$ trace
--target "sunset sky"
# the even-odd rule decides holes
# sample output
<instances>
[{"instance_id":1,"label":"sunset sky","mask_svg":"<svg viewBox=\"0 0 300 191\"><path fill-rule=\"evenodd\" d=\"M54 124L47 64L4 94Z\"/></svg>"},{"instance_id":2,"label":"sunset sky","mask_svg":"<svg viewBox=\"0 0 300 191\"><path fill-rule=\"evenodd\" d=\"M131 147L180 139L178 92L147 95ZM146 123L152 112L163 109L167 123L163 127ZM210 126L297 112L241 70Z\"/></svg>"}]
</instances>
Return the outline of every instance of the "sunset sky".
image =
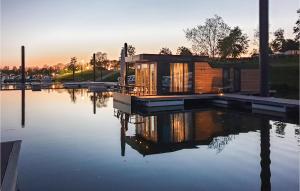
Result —
<instances>
[{"instance_id":1,"label":"sunset sky","mask_svg":"<svg viewBox=\"0 0 300 191\"><path fill-rule=\"evenodd\" d=\"M178 46L192 46L185 38L184 29L193 27L199 24L203 24L206 18L212 17L216 14L222 17L230 27L239 26L248 34L249 38L253 38L254 29L258 28L258 0L141 0L26 0L1 0L1 65L20 65L20 45L26 45L27 66L39 65L39 66L70 62L70 57L75 56L80 60L88 61L94 51L108 52L108 59L118 59L122 45L126 42L135 46L137 53L157 53L161 47L168 47L175 53ZM287 38L294 38L292 31L297 19L296 11L299 6L298 0L270 0L270 32L280 27L285 30Z\"/></svg>"}]
</instances>

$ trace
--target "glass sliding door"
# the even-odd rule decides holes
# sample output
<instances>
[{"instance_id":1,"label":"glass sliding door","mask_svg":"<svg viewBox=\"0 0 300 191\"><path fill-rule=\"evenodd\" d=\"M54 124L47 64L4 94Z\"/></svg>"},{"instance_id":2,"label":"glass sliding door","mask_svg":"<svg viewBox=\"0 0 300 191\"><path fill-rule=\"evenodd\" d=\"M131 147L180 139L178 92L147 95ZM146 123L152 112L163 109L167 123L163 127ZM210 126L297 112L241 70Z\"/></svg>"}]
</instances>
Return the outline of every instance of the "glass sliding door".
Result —
<instances>
[{"instance_id":1,"label":"glass sliding door","mask_svg":"<svg viewBox=\"0 0 300 191\"><path fill-rule=\"evenodd\" d=\"M170 66L170 92L173 93L179 93L186 92L190 91L191 87L191 82L192 74L193 73L189 72L188 64L186 63L171 63Z\"/></svg>"},{"instance_id":2,"label":"glass sliding door","mask_svg":"<svg viewBox=\"0 0 300 191\"><path fill-rule=\"evenodd\" d=\"M136 65L136 88L139 94L148 95L156 95L157 85L157 78L156 63L142 63Z\"/></svg>"}]
</instances>

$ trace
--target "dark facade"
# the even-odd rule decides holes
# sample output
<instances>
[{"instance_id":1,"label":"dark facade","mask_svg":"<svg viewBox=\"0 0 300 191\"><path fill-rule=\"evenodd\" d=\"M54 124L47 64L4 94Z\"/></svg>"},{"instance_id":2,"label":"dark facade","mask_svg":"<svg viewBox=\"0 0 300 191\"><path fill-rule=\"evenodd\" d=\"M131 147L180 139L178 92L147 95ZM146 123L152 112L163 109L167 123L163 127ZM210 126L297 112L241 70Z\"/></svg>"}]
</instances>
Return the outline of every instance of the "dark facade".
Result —
<instances>
[{"instance_id":1,"label":"dark facade","mask_svg":"<svg viewBox=\"0 0 300 191\"><path fill-rule=\"evenodd\" d=\"M184 94L207 93L234 92L247 92L256 93L259 89L259 68L254 64L229 63L223 64L212 62L210 62L208 57L202 56L165 55L147 54L142 54L135 56L126 58L126 62L135 64L135 79L136 91L141 92L145 95L169 95Z\"/></svg>"}]
</instances>

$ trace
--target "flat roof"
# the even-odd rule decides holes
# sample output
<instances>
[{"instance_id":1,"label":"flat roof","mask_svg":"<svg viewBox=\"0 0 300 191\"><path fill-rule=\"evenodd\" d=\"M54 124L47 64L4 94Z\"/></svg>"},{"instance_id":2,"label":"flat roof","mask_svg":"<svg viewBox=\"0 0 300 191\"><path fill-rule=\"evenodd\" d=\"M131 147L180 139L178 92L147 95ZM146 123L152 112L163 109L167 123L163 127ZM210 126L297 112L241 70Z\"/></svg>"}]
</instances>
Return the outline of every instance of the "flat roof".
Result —
<instances>
[{"instance_id":1,"label":"flat roof","mask_svg":"<svg viewBox=\"0 0 300 191\"><path fill-rule=\"evenodd\" d=\"M251 58L233 59L227 59L223 60L217 59L211 59L207 56L182 55L173 55L153 54L141 54L133 56L130 57L126 57L125 60L128 63L150 63L148 62L175 63L196 62L207 62L213 68L236 68L253 69L257 69L259 68L258 61L259 60Z\"/></svg>"},{"instance_id":2,"label":"flat roof","mask_svg":"<svg viewBox=\"0 0 300 191\"><path fill-rule=\"evenodd\" d=\"M131 63L153 62L167 62L171 63L182 62L207 62L209 58L208 56L199 56L181 55L172 55L154 54L141 54L130 57L126 57L125 60L126 62Z\"/></svg>"}]
</instances>

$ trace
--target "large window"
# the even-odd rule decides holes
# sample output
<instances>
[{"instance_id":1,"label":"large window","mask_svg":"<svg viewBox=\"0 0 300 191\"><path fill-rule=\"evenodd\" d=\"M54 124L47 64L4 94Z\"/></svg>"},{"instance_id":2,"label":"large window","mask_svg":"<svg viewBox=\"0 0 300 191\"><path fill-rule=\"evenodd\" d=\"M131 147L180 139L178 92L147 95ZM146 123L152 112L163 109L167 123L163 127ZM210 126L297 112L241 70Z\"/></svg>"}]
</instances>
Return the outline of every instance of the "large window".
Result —
<instances>
[{"instance_id":1,"label":"large window","mask_svg":"<svg viewBox=\"0 0 300 191\"><path fill-rule=\"evenodd\" d=\"M137 64L136 69L136 83L135 83L137 87L136 87L138 92L145 95L156 95L157 85L157 79L156 72L157 74L156 67L156 63L144 63L140 64Z\"/></svg>"},{"instance_id":2,"label":"large window","mask_svg":"<svg viewBox=\"0 0 300 191\"><path fill-rule=\"evenodd\" d=\"M175 93L183 92L187 92L191 90L192 84L192 74L193 73L189 72L188 64L186 63L171 63L170 66L170 92Z\"/></svg>"}]
</instances>

